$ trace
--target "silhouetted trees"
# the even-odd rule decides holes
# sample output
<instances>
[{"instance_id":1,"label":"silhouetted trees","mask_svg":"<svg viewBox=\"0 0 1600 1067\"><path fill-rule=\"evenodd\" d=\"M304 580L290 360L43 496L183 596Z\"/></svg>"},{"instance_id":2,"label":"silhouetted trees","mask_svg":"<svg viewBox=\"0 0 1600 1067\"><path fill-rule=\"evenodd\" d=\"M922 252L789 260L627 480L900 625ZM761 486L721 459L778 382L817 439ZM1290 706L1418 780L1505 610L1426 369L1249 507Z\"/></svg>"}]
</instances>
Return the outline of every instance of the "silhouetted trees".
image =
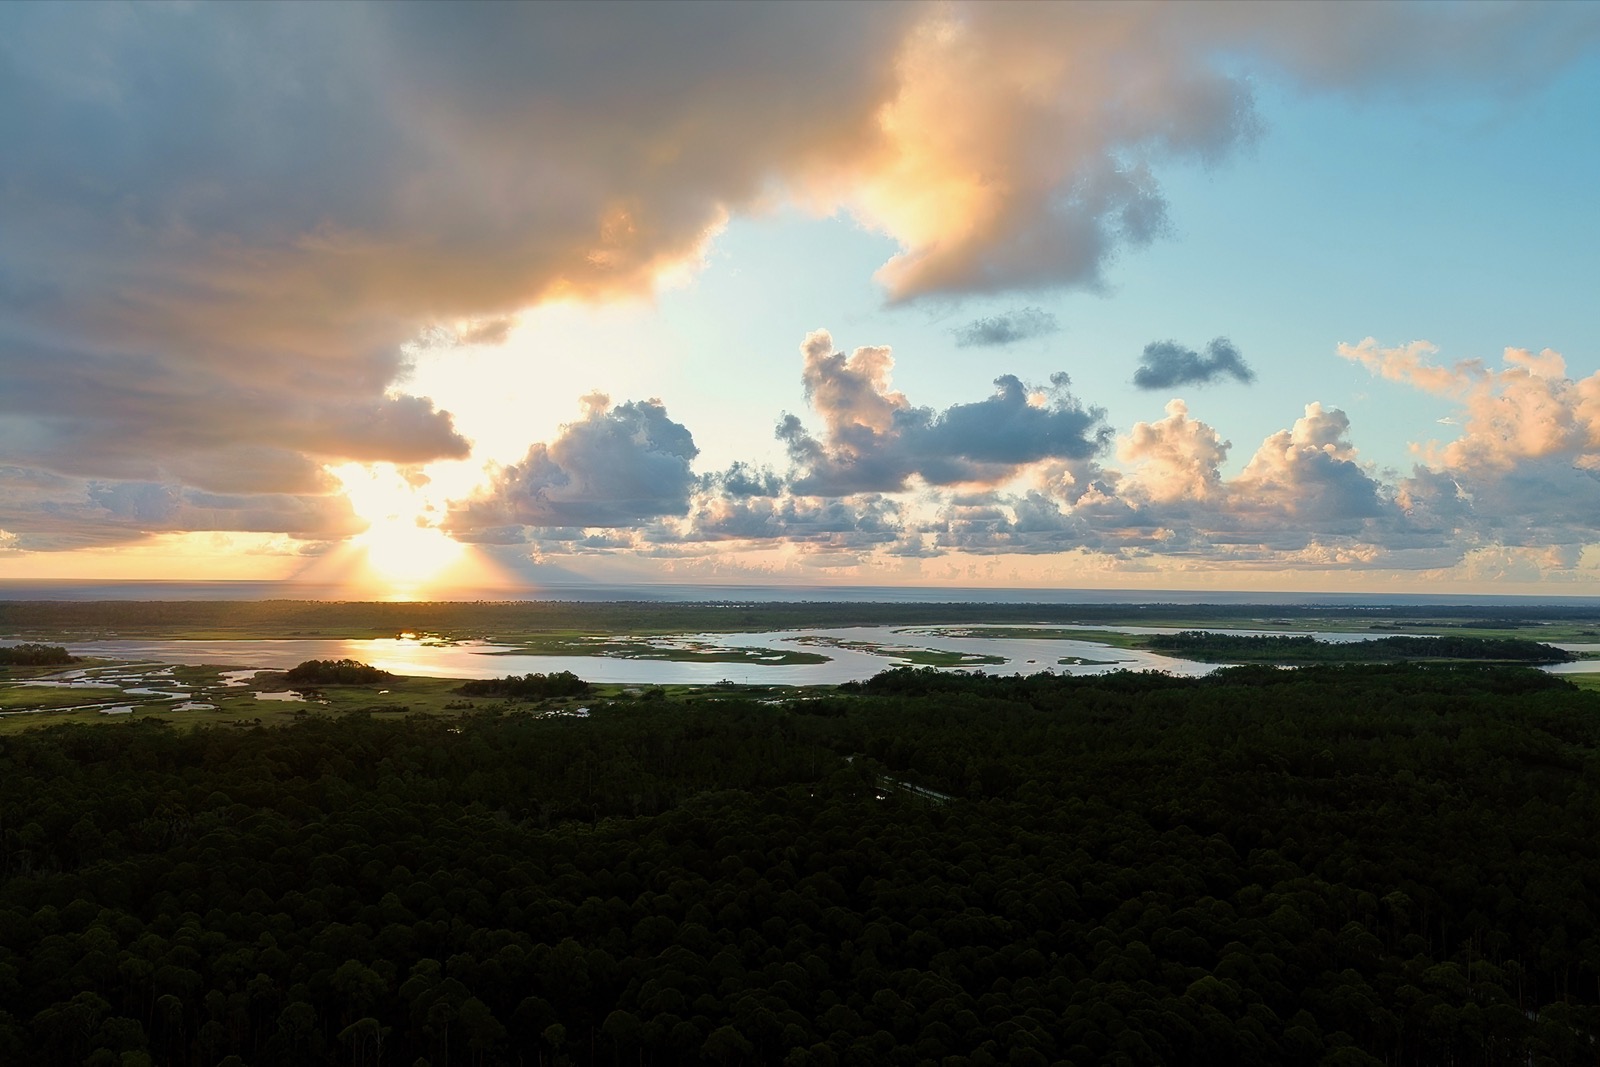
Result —
<instances>
[{"instance_id":1,"label":"silhouetted trees","mask_svg":"<svg viewBox=\"0 0 1600 1067\"><path fill-rule=\"evenodd\" d=\"M1200 631L1186 631L1175 634L1152 635L1144 641L1145 647L1199 660L1294 663L1321 662L1362 662L1437 659L1468 660L1526 664L1546 664L1576 661L1578 655L1551 645L1520 639L1498 639L1452 636L1394 636L1347 642L1327 642L1305 635L1229 635Z\"/></svg>"},{"instance_id":2,"label":"silhouetted trees","mask_svg":"<svg viewBox=\"0 0 1600 1067\"><path fill-rule=\"evenodd\" d=\"M285 672L285 680L294 685L367 685L388 683L394 681L394 676L390 673L353 659L346 658L335 660L308 660Z\"/></svg>"},{"instance_id":3,"label":"silhouetted trees","mask_svg":"<svg viewBox=\"0 0 1600 1067\"><path fill-rule=\"evenodd\" d=\"M52 727L0 739L0 1061L9 1064L676 1064L1512 1064L1592 1062L1600 1022L1600 699L1538 671L1447 665L1227 669L1202 680L1143 674L993 678L939 671L896 670L834 696L767 706L740 697L594 702L587 720L501 710L453 718L307 715L289 727L179 731L156 721ZM949 793L951 802L926 806L885 779Z\"/></svg>"},{"instance_id":4,"label":"silhouetted trees","mask_svg":"<svg viewBox=\"0 0 1600 1067\"><path fill-rule=\"evenodd\" d=\"M500 697L512 699L535 699L580 696L590 692L592 686L569 670L550 674L532 673L524 675L510 675L497 679L470 680L463 682L456 691L464 695L479 697Z\"/></svg>"},{"instance_id":5,"label":"silhouetted trees","mask_svg":"<svg viewBox=\"0 0 1600 1067\"><path fill-rule=\"evenodd\" d=\"M67 665L80 661L77 657L70 655L65 647L48 645L37 643L20 643L15 645L0 647L0 666L42 666Z\"/></svg>"}]
</instances>

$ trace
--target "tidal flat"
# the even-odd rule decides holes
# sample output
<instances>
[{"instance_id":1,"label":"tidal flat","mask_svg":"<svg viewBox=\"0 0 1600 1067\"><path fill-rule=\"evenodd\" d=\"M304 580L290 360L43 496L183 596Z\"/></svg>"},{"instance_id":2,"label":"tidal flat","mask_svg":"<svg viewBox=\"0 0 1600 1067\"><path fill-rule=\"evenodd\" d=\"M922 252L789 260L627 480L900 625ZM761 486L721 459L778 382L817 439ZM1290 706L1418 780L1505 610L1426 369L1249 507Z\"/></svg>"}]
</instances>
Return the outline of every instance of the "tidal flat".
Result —
<instances>
[{"instance_id":1,"label":"tidal flat","mask_svg":"<svg viewBox=\"0 0 1600 1067\"><path fill-rule=\"evenodd\" d=\"M452 692L462 679L570 671L595 684L600 698L653 688L674 694L724 688L789 692L862 680L897 666L963 669L993 674L1072 673L1150 670L1179 675L1206 675L1220 664L1147 648L1152 636L1196 629L1219 635L1315 634L1319 641L1348 643L1401 634L1517 639L1559 644L1581 655L1600 647L1600 610L1556 606L1438 609L1236 605L1097 605L869 603L580 603L122 602L0 602L0 641L62 642L91 663L69 671L14 667L0 677L0 733L52 721L105 721L118 714L180 722L275 723L306 715L360 711L379 716L466 713L487 705ZM298 694L282 682L282 671L306 659L354 658L393 673L397 680L385 689L325 687L313 695ZM1551 668L1589 688L1581 672L1600 666L1592 659Z\"/></svg>"}]
</instances>

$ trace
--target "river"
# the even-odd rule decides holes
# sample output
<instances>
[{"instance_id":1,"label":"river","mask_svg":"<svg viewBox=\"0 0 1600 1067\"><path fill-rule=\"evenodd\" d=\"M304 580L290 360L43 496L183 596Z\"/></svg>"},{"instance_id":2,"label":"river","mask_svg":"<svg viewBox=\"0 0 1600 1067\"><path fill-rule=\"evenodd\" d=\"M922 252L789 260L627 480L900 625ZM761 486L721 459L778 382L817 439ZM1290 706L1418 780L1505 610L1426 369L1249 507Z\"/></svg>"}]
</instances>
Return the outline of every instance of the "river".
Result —
<instances>
[{"instance_id":1,"label":"river","mask_svg":"<svg viewBox=\"0 0 1600 1067\"><path fill-rule=\"evenodd\" d=\"M908 661L893 655L896 650L921 649L1001 657L1003 662L964 668L990 674L1034 673L1049 670L1081 676L1119 670L1157 670L1186 677L1207 674L1218 666L1087 641L1027 637L1028 626L1011 626L1017 636L948 636L937 627L850 627L783 630L760 633L698 633L651 640L663 648L700 646L778 651L807 651L829 656L827 662L799 664L632 659L601 655L517 655L510 646L479 642L440 644L405 637L358 640L298 639L268 640L108 640L68 644L75 655L112 659L243 668L284 669L310 659L354 659L397 674L448 678L491 678L514 674L570 671L590 681L632 684L711 684L724 680L742 684L815 685L861 680ZM1305 631L1269 631L1208 628L1210 632L1245 635L1281 632L1340 642L1369 639L1371 634ZM1176 628L1078 626L1073 629L1128 633L1172 633ZM1587 660L1547 668L1560 674L1600 670L1600 660ZM1572 650L1600 649L1592 645L1571 645ZM1089 661L1061 664L1062 658Z\"/></svg>"},{"instance_id":2,"label":"river","mask_svg":"<svg viewBox=\"0 0 1600 1067\"><path fill-rule=\"evenodd\" d=\"M654 640L663 647L705 646L761 650L813 652L830 657L823 663L782 664L639 659L600 655L531 655L514 653L514 646L475 642L442 645L404 637L357 640L301 639L265 640L109 640L67 643L72 654L99 658L244 668L285 669L311 659L354 659L396 674L447 678L491 678L514 674L570 671L589 681L634 684L712 684L722 680L743 684L815 685L865 679L906 662L892 654L895 650L919 649L1003 657L1003 662L966 668L993 674L1033 673L1045 670L1091 675L1116 670L1159 670L1178 675L1202 675L1215 666L1085 641L1014 637L954 637L923 631L907 632L895 627L843 627L784 630L760 633L695 633ZM1093 662L1060 664L1065 657ZM876 651L842 645L874 646Z\"/></svg>"},{"instance_id":3,"label":"river","mask_svg":"<svg viewBox=\"0 0 1600 1067\"><path fill-rule=\"evenodd\" d=\"M1205 675L1219 666L1089 641L1023 637L1029 626L984 625L983 630L1018 629L1018 637L956 637L941 632L969 627L842 627L747 633L687 633L650 640L663 648L730 648L817 653L830 658L818 664L777 664L636 659L613 656L536 656L515 653L515 647L468 640L453 646L405 637L364 640L125 640L73 641L66 646L76 655L175 664L282 670L310 659L357 659L393 673L434 678L498 678L511 673L551 673L569 670L585 680L641 685L709 685L725 680L744 685L837 685L842 681L858 681L910 661L893 653L915 649L1000 657L998 664L974 664L964 669L1000 675L1048 670L1082 676L1119 670L1158 670L1175 675ZM1136 627L1129 625L1075 625L1072 629L1119 633L1177 633L1179 627ZM1546 668L1558 674L1600 671L1600 660L1588 659ZM1371 640L1372 633L1310 632L1322 641ZM1206 628L1208 632L1255 636L1268 631ZM1562 645L1575 651L1600 651L1600 645ZM1300 636L1308 630L1274 630Z\"/></svg>"}]
</instances>

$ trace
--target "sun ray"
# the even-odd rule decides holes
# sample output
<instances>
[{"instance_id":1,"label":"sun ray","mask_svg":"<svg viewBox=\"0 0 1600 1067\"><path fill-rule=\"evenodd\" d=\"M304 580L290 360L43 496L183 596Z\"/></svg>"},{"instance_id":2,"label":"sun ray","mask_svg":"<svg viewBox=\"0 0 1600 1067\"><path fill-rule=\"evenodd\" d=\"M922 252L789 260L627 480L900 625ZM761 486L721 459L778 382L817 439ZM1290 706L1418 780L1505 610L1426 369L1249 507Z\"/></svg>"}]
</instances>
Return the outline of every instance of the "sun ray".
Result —
<instances>
[{"instance_id":1,"label":"sun ray","mask_svg":"<svg viewBox=\"0 0 1600 1067\"><path fill-rule=\"evenodd\" d=\"M427 477L386 464L349 463L327 468L338 479L354 511L370 525L350 543L361 556L364 583L381 586L388 598L410 599L436 584L443 574L463 562L467 548L433 524L440 512L426 494Z\"/></svg>"}]
</instances>

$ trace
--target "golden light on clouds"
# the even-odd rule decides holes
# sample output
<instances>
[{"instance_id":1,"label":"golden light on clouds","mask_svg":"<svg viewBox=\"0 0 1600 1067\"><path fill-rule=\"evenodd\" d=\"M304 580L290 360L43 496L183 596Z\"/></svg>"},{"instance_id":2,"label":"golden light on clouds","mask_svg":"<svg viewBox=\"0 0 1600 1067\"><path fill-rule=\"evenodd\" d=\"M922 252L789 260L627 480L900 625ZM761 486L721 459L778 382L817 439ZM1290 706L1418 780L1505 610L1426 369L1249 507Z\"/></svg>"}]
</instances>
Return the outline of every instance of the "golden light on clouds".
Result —
<instances>
[{"instance_id":1,"label":"golden light on clouds","mask_svg":"<svg viewBox=\"0 0 1600 1067\"><path fill-rule=\"evenodd\" d=\"M405 599L423 592L464 561L466 548L432 524L439 512L426 491L430 481L420 472L406 471L389 464L349 464L327 468L339 481L355 513L370 524L367 529L353 538L346 559L360 575L359 585L377 587L380 595Z\"/></svg>"}]
</instances>

